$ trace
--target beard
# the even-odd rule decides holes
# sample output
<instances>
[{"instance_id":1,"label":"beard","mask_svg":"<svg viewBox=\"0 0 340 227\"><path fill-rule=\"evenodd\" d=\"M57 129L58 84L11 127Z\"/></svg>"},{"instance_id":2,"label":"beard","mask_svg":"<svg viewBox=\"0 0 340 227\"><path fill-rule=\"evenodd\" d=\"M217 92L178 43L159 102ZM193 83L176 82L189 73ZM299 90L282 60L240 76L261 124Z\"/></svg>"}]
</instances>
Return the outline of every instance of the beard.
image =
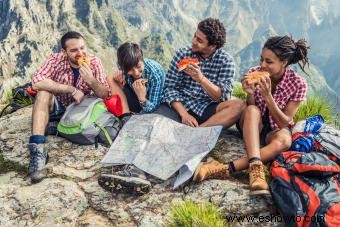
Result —
<instances>
[{"instance_id":1,"label":"beard","mask_svg":"<svg viewBox=\"0 0 340 227\"><path fill-rule=\"evenodd\" d=\"M67 54L68 61L74 65L79 66L78 62L78 58L82 56L78 56L78 55L74 57L72 57L68 55Z\"/></svg>"}]
</instances>

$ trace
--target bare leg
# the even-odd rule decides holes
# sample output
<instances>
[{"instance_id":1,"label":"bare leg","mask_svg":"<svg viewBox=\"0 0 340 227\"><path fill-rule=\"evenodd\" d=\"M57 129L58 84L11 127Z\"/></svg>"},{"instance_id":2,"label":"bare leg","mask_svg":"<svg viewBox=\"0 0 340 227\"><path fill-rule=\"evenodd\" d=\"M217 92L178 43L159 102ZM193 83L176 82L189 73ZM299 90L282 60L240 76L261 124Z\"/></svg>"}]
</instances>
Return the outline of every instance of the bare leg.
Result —
<instances>
[{"instance_id":1,"label":"bare leg","mask_svg":"<svg viewBox=\"0 0 340 227\"><path fill-rule=\"evenodd\" d=\"M39 91L36 96L32 114L32 135L43 135L45 134L45 130L49 119L49 114L53 108L54 100L54 95L46 91Z\"/></svg>"},{"instance_id":2,"label":"bare leg","mask_svg":"<svg viewBox=\"0 0 340 227\"><path fill-rule=\"evenodd\" d=\"M243 137L246 149L248 159L255 157L261 158L260 157L260 140L259 135L262 128L261 112L260 112L259 108L254 105L251 105L247 106L243 114L242 115L242 121L243 119L241 126L243 130Z\"/></svg>"},{"instance_id":3,"label":"bare leg","mask_svg":"<svg viewBox=\"0 0 340 227\"><path fill-rule=\"evenodd\" d=\"M206 127L218 125L222 125L225 129L236 123L238 119L239 119L242 112L245 107L245 103L241 100L235 99L236 100L231 100L225 101L221 103L217 106L216 113L213 115L206 121L199 126L202 127Z\"/></svg>"},{"instance_id":4,"label":"bare leg","mask_svg":"<svg viewBox=\"0 0 340 227\"><path fill-rule=\"evenodd\" d=\"M287 150L291 145L292 141L290 132L286 129L285 128L276 131L268 135L267 139L269 143L269 144L260 149L260 155L262 162L266 163L266 162L271 160L277 155L282 152ZM240 171L243 170L248 169L249 165L248 161L248 157L243 157L233 161L236 171Z\"/></svg>"},{"instance_id":5,"label":"bare leg","mask_svg":"<svg viewBox=\"0 0 340 227\"><path fill-rule=\"evenodd\" d=\"M121 100L123 109L123 114L126 113L130 112L128 105L127 99L123 91L120 87L117 82L116 82L112 79L108 79L108 83L110 87L112 95L113 94L118 94Z\"/></svg>"}]
</instances>

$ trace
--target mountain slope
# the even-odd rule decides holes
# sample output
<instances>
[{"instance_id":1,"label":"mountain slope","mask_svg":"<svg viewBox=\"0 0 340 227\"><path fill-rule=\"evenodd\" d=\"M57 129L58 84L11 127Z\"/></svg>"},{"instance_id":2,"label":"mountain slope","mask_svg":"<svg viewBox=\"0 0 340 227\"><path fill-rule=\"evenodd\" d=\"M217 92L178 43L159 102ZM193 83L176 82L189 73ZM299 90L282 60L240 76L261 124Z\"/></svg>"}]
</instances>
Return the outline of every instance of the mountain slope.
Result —
<instances>
[{"instance_id":1,"label":"mountain slope","mask_svg":"<svg viewBox=\"0 0 340 227\"><path fill-rule=\"evenodd\" d=\"M207 1L153 0L89 0L31 1L9 0L0 2L0 14L1 18L0 31L0 102L4 99L6 91L20 81L27 80L51 53L59 50L58 41L63 33L69 30L77 30L83 34L88 42L89 49L101 58L107 72L111 72L115 61L115 50L122 42L132 41L141 43L146 57L150 57L160 61L166 69L176 49L190 43L198 22L207 17L217 17L224 23L227 30L227 40L226 49L237 59L238 67L238 78L248 68L257 63L257 57L260 53L261 45L270 34L291 35L294 39L305 38L311 46L310 57L313 76L320 82L323 76L330 86L325 83L317 84L312 80L311 88L318 88L327 94L334 94L334 89L339 94L340 78L336 75L340 69L336 38L340 32L340 14L339 10L340 3L328 0L323 1L307 0L296 1L292 0L283 1L275 0L270 1L262 0L255 1L249 0L211 0Z\"/></svg>"}]
</instances>

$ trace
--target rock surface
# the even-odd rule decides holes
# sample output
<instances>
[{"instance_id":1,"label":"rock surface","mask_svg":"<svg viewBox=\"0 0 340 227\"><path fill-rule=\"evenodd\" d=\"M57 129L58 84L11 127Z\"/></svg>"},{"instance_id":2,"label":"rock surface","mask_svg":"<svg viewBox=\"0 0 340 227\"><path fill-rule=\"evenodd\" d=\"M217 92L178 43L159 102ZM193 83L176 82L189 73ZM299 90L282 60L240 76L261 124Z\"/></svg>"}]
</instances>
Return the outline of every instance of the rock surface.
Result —
<instances>
[{"instance_id":1,"label":"rock surface","mask_svg":"<svg viewBox=\"0 0 340 227\"><path fill-rule=\"evenodd\" d=\"M14 172L10 172L0 175L0 226L148 226L160 226L164 225L169 208L174 203L189 199L196 201L209 201L215 203L225 215L269 215L276 211L270 197L258 198L249 198L248 186L244 180L235 179L227 180L211 180L196 184L189 184L186 188L186 194L181 190L171 190L171 180L154 185L150 193L139 197L120 194L114 195L101 189L97 182L97 178L100 171L100 161L109 148L99 145L98 150L91 146L81 146L75 145L59 137L49 136L47 144L49 151L50 159L47 166L49 174L48 178L37 184L31 184L29 178ZM0 150L6 159L18 162L23 165L28 165L29 159L26 147L30 133L31 115L32 108L28 107L0 118ZM214 155L226 160L244 155L244 145L234 129L223 131ZM245 221L231 224L235 226L251 226L257 224ZM280 223L260 223L261 226L265 225L270 226L276 225Z\"/></svg>"}]
</instances>

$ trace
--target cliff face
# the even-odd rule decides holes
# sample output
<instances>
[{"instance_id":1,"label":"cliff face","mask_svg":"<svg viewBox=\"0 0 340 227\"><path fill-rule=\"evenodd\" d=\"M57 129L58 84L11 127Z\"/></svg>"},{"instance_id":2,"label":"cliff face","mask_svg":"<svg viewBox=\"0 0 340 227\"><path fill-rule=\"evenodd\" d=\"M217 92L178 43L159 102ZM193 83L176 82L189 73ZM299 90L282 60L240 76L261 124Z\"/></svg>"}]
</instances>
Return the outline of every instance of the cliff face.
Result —
<instances>
[{"instance_id":1,"label":"cliff face","mask_svg":"<svg viewBox=\"0 0 340 227\"><path fill-rule=\"evenodd\" d=\"M151 40L149 41L154 42L146 48L146 56L151 55L164 64L166 56L162 54L157 55L155 51L169 53L169 45L163 41L164 37L152 33L143 34L142 30L130 24L113 6L112 1L85 1L79 0L63 1L53 1L53 0L41 1L35 0L31 1L12 0L8 1L1 1L0 6L1 23L0 28L0 63L0 102L4 99L7 90L24 80L28 80L37 69L46 59L52 52L60 50L59 38L67 31L72 30L78 31L85 36L90 51L100 57L107 72L111 71L115 61L115 50L121 43L128 40L138 42ZM171 59L166 59L167 63Z\"/></svg>"},{"instance_id":2,"label":"cliff face","mask_svg":"<svg viewBox=\"0 0 340 227\"><path fill-rule=\"evenodd\" d=\"M227 29L227 42L226 47L237 60L238 70L237 78L241 76L249 66L257 64L262 44L269 35L278 34L285 34L292 35L294 39L305 38L311 46L310 57L312 65L311 72L316 79L310 79L310 88L332 96L339 90L340 80L337 72L340 71L337 39L339 33L340 15L338 11L340 4L333 1L283 1L275 0L271 1L231 0L188 1L170 0L155 1L143 0L136 1L130 0L74 0L46 1L34 0L30 1L14 0L0 1L0 103L5 97L5 93L17 83L28 80L35 71L52 52L60 49L58 42L62 34L69 30L77 30L85 36L90 50L101 58L107 73L111 71L115 61L115 50L122 42L132 41L141 43L145 51L145 55L161 62L166 69L176 48L189 44L198 22L202 19L208 17L217 17L224 23Z\"/></svg>"}]
</instances>

